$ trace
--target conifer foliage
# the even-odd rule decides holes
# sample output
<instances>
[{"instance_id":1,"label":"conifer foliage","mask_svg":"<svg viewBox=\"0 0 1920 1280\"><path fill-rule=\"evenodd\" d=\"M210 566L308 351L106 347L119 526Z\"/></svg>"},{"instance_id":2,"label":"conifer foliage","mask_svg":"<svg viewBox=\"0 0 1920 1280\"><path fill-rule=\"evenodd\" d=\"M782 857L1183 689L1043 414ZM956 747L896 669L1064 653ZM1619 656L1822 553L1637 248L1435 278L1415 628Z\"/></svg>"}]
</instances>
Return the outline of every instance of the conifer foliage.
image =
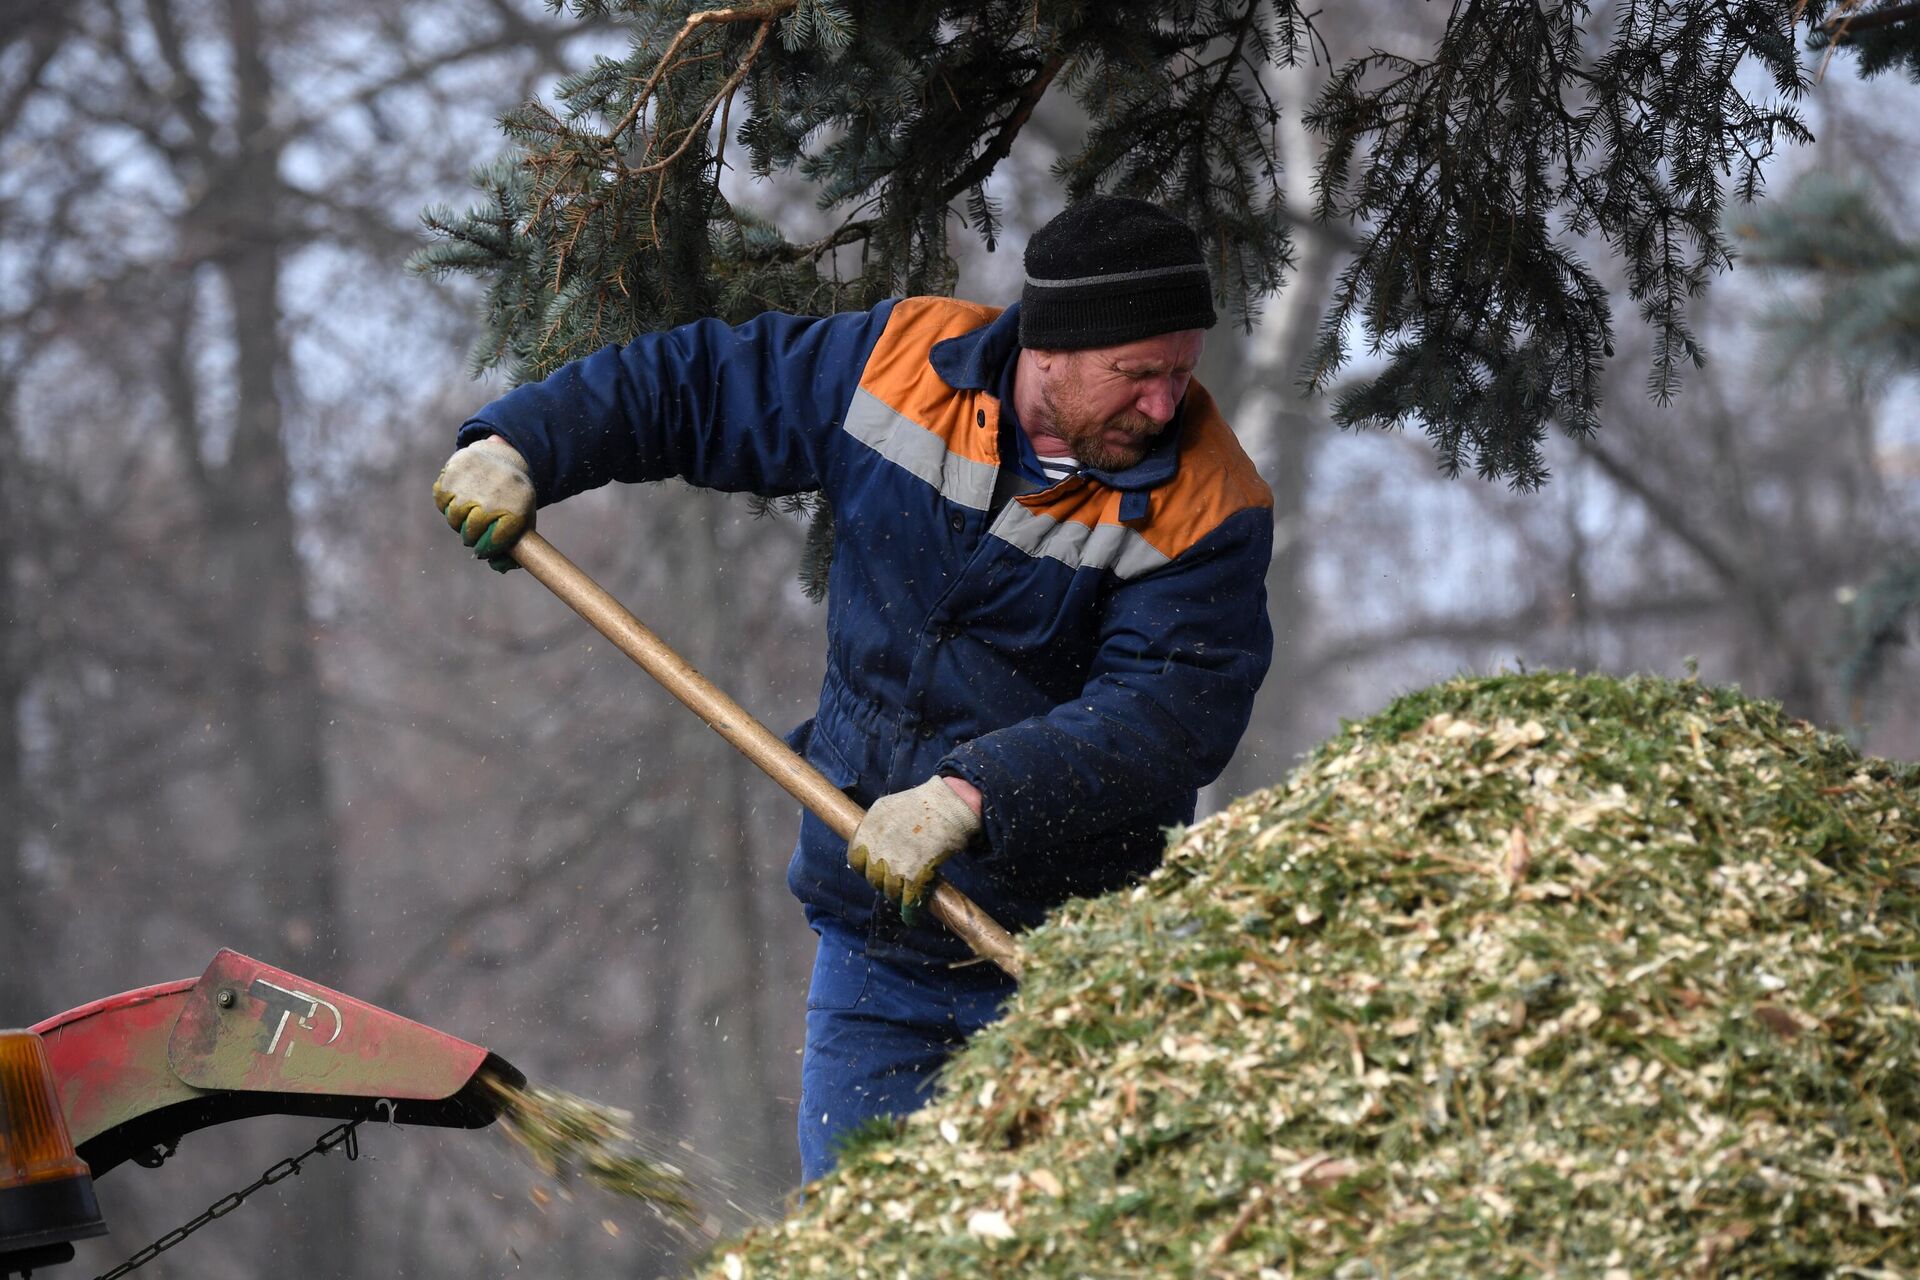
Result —
<instances>
[{"instance_id":1,"label":"conifer foliage","mask_svg":"<svg viewBox=\"0 0 1920 1280\"><path fill-rule=\"evenodd\" d=\"M1903 70L1912 78L1920 79L1920 20L1920 5L1908 0L1895 0L1878 4L1858 0L1836 6L1838 11L1814 32L1814 45L1819 48L1849 47L1858 54L1860 72L1870 76L1889 69Z\"/></svg>"},{"instance_id":2,"label":"conifer foliage","mask_svg":"<svg viewBox=\"0 0 1920 1280\"><path fill-rule=\"evenodd\" d=\"M1228 315L1249 326L1291 263L1269 75L1309 57L1335 67L1306 121L1324 140L1316 213L1355 224L1361 246L1340 280L1303 379L1332 392L1343 425L1424 426L1444 466L1531 487L1546 478L1540 448L1550 421L1577 435L1598 426L1600 369L1612 350L1612 316L1592 254L1616 256L1654 343L1648 390L1665 400L1702 356L1686 307L1731 255L1722 222L1727 196L1752 199L1777 142L1808 136L1795 104L1813 78L1807 36L1858 44L1833 22L1873 35L1878 67L1901 66L1909 7L1864 0L1454 0L1437 46L1421 57L1373 50L1338 64L1298 0L1186 0L1090 5L1080 0L768 0L705 9L685 0L567 0L581 17L621 16L634 32L625 57L603 59L558 86L555 107L527 104L504 120L517 152L480 173L481 204L468 212L428 211L435 241L415 259L422 271L474 271L489 280L488 325L475 362L532 378L604 343L708 314L739 321L769 307L812 314L867 305L890 294L950 291L956 228L996 241L1001 217L985 185L1047 93L1071 93L1092 123L1054 171L1070 196L1100 189L1158 199L1200 231ZM797 239L725 198L718 177L727 165L804 178L833 222L818 239ZM1385 363L1354 377L1347 367L1355 331Z\"/></svg>"},{"instance_id":3,"label":"conifer foliage","mask_svg":"<svg viewBox=\"0 0 1920 1280\"><path fill-rule=\"evenodd\" d=\"M1330 141L1319 183L1319 214L1371 223L1375 231L1342 276L1308 375L1323 387L1346 358L1346 323L1357 318L1389 358L1385 372L1337 396L1336 413L1344 422L1389 425L1423 420L1450 472L1464 465L1529 486L1545 477L1539 447L1548 419L1579 435L1597 426L1600 372L1613 343L1607 291L1583 257L1596 239L1623 259L1631 294L1655 336L1649 391L1663 401L1677 389L1682 365L1701 361L1700 347L1686 320L1686 304L1730 258L1720 222L1728 181L1743 200L1753 198L1776 139L1809 137L1791 103L1808 82L1793 37L1798 6L1786 0L1691 0L1613 5L1611 30L1588 31L1591 4L1481 3L1462 0L1431 57L1412 59L1376 52L1342 66L1315 106L1312 122ZM1759 102L1737 73L1755 63L1767 73L1776 97Z\"/></svg>"},{"instance_id":4,"label":"conifer foliage","mask_svg":"<svg viewBox=\"0 0 1920 1280\"><path fill-rule=\"evenodd\" d=\"M558 86L558 111L530 103L504 119L518 153L481 173L482 205L466 214L428 211L438 241L416 259L421 269L478 271L493 283L479 366L507 363L517 377L535 376L607 342L708 314L738 321L771 307L812 314L868 305L892 294L950 292L956 274L948 240L956 220L993 244L1001 216L984 185L1048 91L1072 92L1097 122L1059 172L1070 191L1117 190L1161 199L1189 216L1210 248L1222 298L1244 320L1279 283L1291 253L1280 209L1273 108L1259 75L1302 55L1312 30L1295 6L1255 0L1196 0L1175 6L1062 4L1059 0L872 0L772 0L713 10L679 0L575 0L579 15L624 14L634 26L627 58L602 61ZM726 164L803 176L839 221L823 238L799 243L724 198L717 179Z\"/></svg>"}]
</instances>

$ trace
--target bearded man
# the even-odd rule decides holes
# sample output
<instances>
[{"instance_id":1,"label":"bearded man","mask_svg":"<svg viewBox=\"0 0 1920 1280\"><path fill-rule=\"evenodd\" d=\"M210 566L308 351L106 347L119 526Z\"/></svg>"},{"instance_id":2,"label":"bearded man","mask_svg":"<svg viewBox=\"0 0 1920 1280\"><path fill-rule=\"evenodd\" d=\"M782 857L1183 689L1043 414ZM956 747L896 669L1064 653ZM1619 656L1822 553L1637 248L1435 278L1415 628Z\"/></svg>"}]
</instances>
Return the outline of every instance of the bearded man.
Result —
<instances>
[{"instance_id":1,"label":"bearded man","mask_svg":"<svg viewBox=\"0 0 1920 1280\"><path fill-rule=\"evenodd\" d=\"M934 1071L968 1035L997 1016L1012 982L913 907L938 872L1009 928L1030 927L1066 898L1111 892L1159 864L1167 827L1191 820L1198 790L1226 766L1272 656L1263 582L1271 548L1271 495L1193 372L1215 315L1206 263L1192 229L1147 201L1097 195L1071 205L1030 239L1021 301L1002 310L947 298L907 298L823 319L766 314L734 329L706 320L605 349L500 398L465 423L435 487L435 504L480 556L506 569L506 551L544 505L607 482L680 477L706 487L776 496L818 490L834 511L827 665L817 713L789 737L810 762L870 811L850 845L805 815L787 878L819 940L807 1008L799 1119L802 1170L809 1181L832 1167L836 1136L877 1115L902 1115L924 1103Z\"/></svg>"}]
</instances>

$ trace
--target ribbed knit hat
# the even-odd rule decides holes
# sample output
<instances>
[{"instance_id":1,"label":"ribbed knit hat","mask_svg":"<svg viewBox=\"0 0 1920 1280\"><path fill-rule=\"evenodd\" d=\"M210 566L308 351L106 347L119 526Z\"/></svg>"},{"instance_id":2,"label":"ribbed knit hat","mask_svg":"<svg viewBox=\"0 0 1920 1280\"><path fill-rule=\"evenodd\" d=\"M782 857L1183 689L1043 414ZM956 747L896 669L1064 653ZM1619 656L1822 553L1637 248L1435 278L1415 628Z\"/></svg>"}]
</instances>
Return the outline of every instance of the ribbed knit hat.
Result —
<instances>
[{"instance_id":1,"label":"ribbed knit hat","mask_svg":"<svg viewBox=\"0 0 1920 1280\"><path fill-rule=\"evenodd\" d=\"M1119 344L1174 331L1211 328L1216 322L1207 268L1198 237L1186 224L1149 201L1096 194L1072 204L1033 235L1024 254L1025 277L1019 326L1022 347L1064 351Z\"/></svg>"}]
</instances>

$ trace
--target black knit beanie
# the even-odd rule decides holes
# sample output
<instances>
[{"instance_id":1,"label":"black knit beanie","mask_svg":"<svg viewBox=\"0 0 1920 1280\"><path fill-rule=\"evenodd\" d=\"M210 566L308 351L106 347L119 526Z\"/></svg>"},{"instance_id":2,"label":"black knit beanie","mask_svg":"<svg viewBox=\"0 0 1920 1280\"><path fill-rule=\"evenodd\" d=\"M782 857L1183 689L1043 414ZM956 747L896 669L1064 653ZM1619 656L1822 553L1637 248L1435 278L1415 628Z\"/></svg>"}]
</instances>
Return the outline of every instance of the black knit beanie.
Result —
<instances>
[{"instance_id":1,"label":"black knit beanie","mask_svg":"<svg viewBox=\"0 0 1920 1280\"><path fill-rule=\"evenodd\" d=\"M1174 331L1211 328L1216 322L1208 274L1198 237L1186 224L1149 201L1096 194L1072 204L1033 235L1024 254L1025 279L1019 324L1020 345L1027 348L1069 350L1121 344Z\"/></svg>"}]
</instances>

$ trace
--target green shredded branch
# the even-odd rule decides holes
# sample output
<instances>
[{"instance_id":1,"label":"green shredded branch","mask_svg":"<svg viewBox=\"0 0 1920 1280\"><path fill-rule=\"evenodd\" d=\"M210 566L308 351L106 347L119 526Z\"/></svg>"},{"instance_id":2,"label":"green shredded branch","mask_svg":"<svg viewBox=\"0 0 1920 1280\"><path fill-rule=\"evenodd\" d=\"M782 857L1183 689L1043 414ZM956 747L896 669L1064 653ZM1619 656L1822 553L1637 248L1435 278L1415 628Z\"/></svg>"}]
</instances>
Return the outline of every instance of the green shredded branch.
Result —
<instances>
[{"instance_id":1,"label":"green shredded branch","mask_svg":"<svg viewBox=\"0 0 1920 1280\"><path fill-rule=\"evenodd\" d=\"M678 1167L647 1157L629 1113L564 1092L538 1086L516 1086L488 1073L482 1079L500 1105L498 1120L507 1137L542 1173L565 1186L580 1180L614 1195L644 1203L669 1223L698 1237L706 1233L706 1217L694 1198L691 1183Z\"/></svg>"}]
</instances>

